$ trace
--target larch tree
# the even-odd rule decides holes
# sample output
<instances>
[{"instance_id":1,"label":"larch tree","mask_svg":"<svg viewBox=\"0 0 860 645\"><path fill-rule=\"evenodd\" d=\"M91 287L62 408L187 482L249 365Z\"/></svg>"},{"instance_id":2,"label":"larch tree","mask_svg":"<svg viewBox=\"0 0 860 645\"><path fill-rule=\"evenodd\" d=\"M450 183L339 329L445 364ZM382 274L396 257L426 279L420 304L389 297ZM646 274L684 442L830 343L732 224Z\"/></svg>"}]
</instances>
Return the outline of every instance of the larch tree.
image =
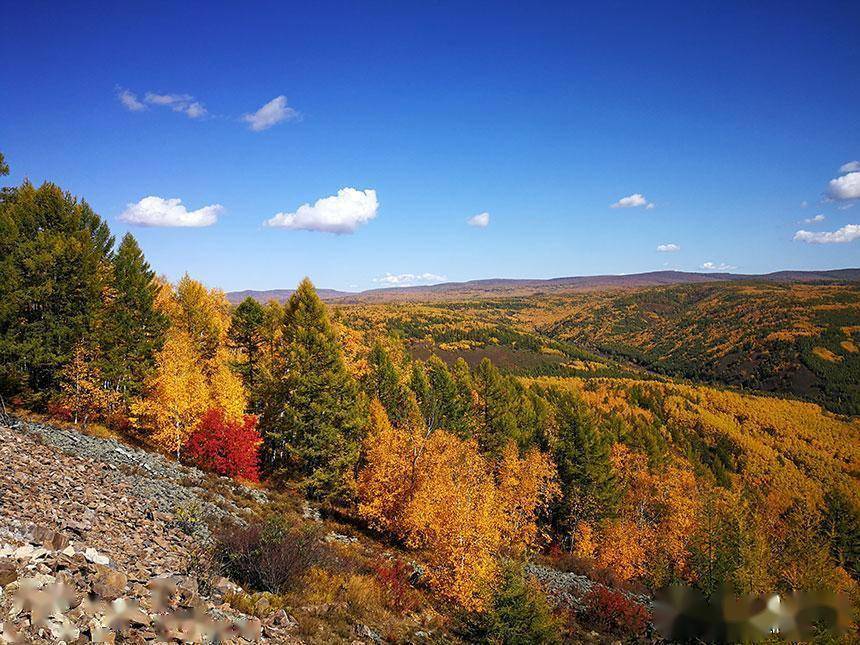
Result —
<instances>
[{"instance_id":1,"label":"larch tree","mask_svg":"<svg viewBox=\"0 0 860 645\"><path fill-rule=\"evenodd\" d=\"M580 522L593 523L614 514L618 504L619 490L609 457L609 446L596 430L593 418L580 400L569 391L551 390L546 393L555 409L554 430L557 437L553 450L562 492L560 504L556 511L556 524L570 536Z\"/></svg>"},{"instance_id":2,"label":"larch tree","mask_svg":"<svg viewBox=\"0 0 860 645\"><path fill-rule=\"evenodd\" d=\"M485 453L495 457L500 456L505 445L517 436L517 423L514 406L515 400L511 384L488 359L484 358L475 369L472 376L472 381L477 398L476 411L477 428L476 433L481 450Z\"/></svg>"},{"instance_id":3,"label":"larch tree","mask_svg":"<svg viewBox=\"0 0 860 645\"><path fill-rule=\"evenodd\" d=\"M102 354L101 361L103 375L110 388L127 398L138 396L142 393L144 383L155 367L156 355L164 341L164 335L169 320L155 305L159 285L135 238L129 232L123 238L112 261L112 280L105 309L102 315L98 335Z\"/></svg>"},{"instance_id":4,"label":"larch tree","mask_svg":"<svg viewBox=\"0 0 860 645\"><path fill-rule=\"evenodd\" d=\"M55 389L59 370L72 359L75 344L93 331L109 276L109 263L113 241L108 225L87 205L49 182L38 188L26 181L17 190L4 192L0 201L0 312L0 384L6 390L24 388L41 395Z\"/></svg>"},{"instance_id":5,"label":"larch tree","mask_svg":"<svg viewBox=\"0 0 860 645\"><path fill-rule=\"evenodd\" d=\"M365 388L371 398L377 399L384 408L388 417L398 423L404 420L407 409L407 402L409 395L408 389L402 381L401 376L388 350L378 338L374 343L368 355L368 371L364 381Z\"/></svg>"},{"instance_id":6,"label":"larch tree","mask_svg":"<svg viewBox=\"0 0 860 645\"><path fill-rule=\"evenodd\" d=\"M179 459L184 442L195 428L201 415L210 407L210 392L205 378L198 363L199 358L194 343L184 330L171 327L168 331L162 349L158 352L156 369L146 384L147 396L132 405L132 410L152 432L151 439L164 450L174 453Z\"/></svg>"},{"instance_id":7,"label":"larch tree","mask_svg":"<svg viewBox=\"0 0 860 645\"><path fill-rule=\"evenodd\" d=\"M68 409L73 422L86 428L95 417L110 413L119 401L119 395L112 390L103 388L102 378L93 348L80 340L74 348L71 360L60 370L60 380L61 400Z\"/></svg>"},{"instance_id":8,"label":"larch tree","mask_svg":"<svg viewBox=\"0 0 860 645\"><path fill-rule=\"evenodd\" d=\"M259 354L264 341L263 332L263 327L265 320L265 311L262 305L254 298L248 297L236 307L232 314L228 335L233 347L240 351L241 357L238 366L246 388L249 393L254 393L259 380Z\"/></svg>"},{"instance_id":9,"label":"larch tree","mask_svg":"<svg viewBox=\"0 0 860 645\"><path fill-rule=\"evenodd\" d=\"M262 464L267 474L301 480L309 494L318 498L338 499L347 497L353 485L360 444L365 426L365 416L356 383L347 370L325 306L319 298L310 280L304 279L290 298L284 315L280 345L268 381L264 386L264 402L259 428L263 437Z\"/></svg>"}]
</instances>

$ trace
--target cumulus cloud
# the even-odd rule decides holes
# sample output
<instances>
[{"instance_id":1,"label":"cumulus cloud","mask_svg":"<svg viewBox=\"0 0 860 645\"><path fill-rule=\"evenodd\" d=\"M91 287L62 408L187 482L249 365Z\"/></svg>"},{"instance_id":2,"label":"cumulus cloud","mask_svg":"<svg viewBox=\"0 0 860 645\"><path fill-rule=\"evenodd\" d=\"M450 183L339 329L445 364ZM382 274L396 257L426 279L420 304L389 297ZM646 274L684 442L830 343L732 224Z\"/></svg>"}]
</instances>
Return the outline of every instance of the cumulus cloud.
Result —
<instances>
[{"instance_id":1,"label":"cumulus cloud","mask_svg":"<svg viewBox=\"0 0 860 645\"><path fill-rule=\"evenodd\" d=\"M396 274L387 273L383 276L374 278L372 282L383 284L389 286L411 286L417 284L431 284L443 282L447 279L446 276L425 272L426 273L412 274L410 273Z\"/></svg>"},{"instance_id":2,"label":"cumulus cloud","mask_svg":"<svg viewBox=\"0 0 860 645\"><path fill-rule=\"evenodd\" d=\"M827 196L831 199L840 201L860 199L860 171L855 172L850 172L840 177L830 180L827 190Z\"/></svg>"},{"instance_id":3,"label":"cumulus cloud","mask_svg":"<svg viewBox=\"0 0 860 645\"><path fill-rule=\"evenodd\" d=\"M483 212L478 214L477 214L470 217L466 220L468 225L473 227L484 228L488 226L490 222L490 214L487 212Z\"/></svg>"},{"instance_id":4,"label":"cumulus cloud","mask_svg":"<svg viewBox=\"0 0 860 645\"><path fill-rule=\"evenodd\" d=\"M193 211L188 211L179 198L166 199L156 196L148 196L135 203L130 203L119 217L122 221L139 226L160 227L205 227L216 223L218 217L224 210L220 204L209 205Z\"/></svg>"},{"instance_id":5,"label":"cumulus cloud","mask_svg":"<svg viewBox=\"0 0 860 645\"><path fill-rule=\"evenodd\" d=\"M802 230L797 231L794 236L794 240L815 244L842 243L848 243L860 238L860 224L848 224L835 231L829 232L813 232Z\"/></svg>"},{"instance_id":6,"label":"cumulus cloud","mask_svg":"<svg viewBox=\"0 0 860 645\"><path fill-rule=\"evenodd\" d=\"M703 263L700 268L705 270L712 271L726 271L731 270L737 268L737 267L723 262L717 263L710 261Z\"/></svg>"},{"instance_id":7,"label":"cumulus cloud","mask_svg":"<svg viewBox=\"0 0 860 645\"><path fill-rule=\"evenodd\" d=\"M146 105L140 101L135 93L123 88L117 87L117 96L121 103L130 111L142 111L146 109Z\"/></svg>"},{"instance_id":8,"label":"cumulus cloud","mask_svg":"<svg viewBox=\"0 0 860 645\"><path fill-rule=\"evenodd\" d=\"M659 252L676 252L681 250L681 247L679 245L672 243L662 244L658 245L656 250Z\"/></svg>"},{"instance_id":9,"label":"cumulus cloud","mask_svg":"<svg viewBox=\"0 0 860 645\"><path fill-rule=\"evenodd\" d=\"M854 160L856 161L851 161L844 164L840 167L840 173L848 173L853 172L860 171L860 161Z\"/></svg>"},{"instance_id":10,"label":"cumulus cloud","mask_svg":"<svg viewBox=\"0 0 860 645\"><path fill-rule=\"evenodd\" d=\"M632 208L644 206L647 209L654 209L654 204L650 202L640 193L635 193L620 199L616 202L610 205L611 208Z\"/></svg>"},{"instance_id":11,"label":"cumulus cloud","mask_svg":"<svg viewBox=\"0 0 860 645\"><path fill-rule=\"evenodd\" d=\"M192 96L188 94L160 94L151 92L147 92L144 98L145 102L152 105L159 106L168 107L176 112L182 113L189 117L194 119L206 116L208 112L205 107Z\"/></svg>"},{"instance_id":12,"label":"cumulus cloud","mask_svg":"<svg viewBox=\"0 0 860 645\"><path fill-rule=\"evenodd\" d=\"M242 120L248 123L251 130L257 132L265 130L285 120L293 120L299 118L299 113L293 108L288 106L286 97L282 95L273 99L264 105L255 112L243 115Z\"/></svg>"},{"instance_id":13,"label":"cumulus cloud","mask_svg":"<svg viewBox=\"0 0 860 645\"><path fill-rule=\"evenodd\" d=\"M818 214L813 217L804 219L804 223L810 224L824 221L826 219L825 215L821 214Z\"/></svg>"},{"instance_id":14,"label":"cumulus cloud","mask_svg":"<svg viewBox=\"0 0 860 645\"><path fill-rule=\"evenodd\" d=\"M279 212L263 224L269 227L326 232L338 234L353 233L359 226L368 222L376 217L379 205L376 191L371 189L362 191L354 188L346 187L339 190L336 195L319 199L312 205L307 202L291 213Z\"/></svg>"}]
</instances>

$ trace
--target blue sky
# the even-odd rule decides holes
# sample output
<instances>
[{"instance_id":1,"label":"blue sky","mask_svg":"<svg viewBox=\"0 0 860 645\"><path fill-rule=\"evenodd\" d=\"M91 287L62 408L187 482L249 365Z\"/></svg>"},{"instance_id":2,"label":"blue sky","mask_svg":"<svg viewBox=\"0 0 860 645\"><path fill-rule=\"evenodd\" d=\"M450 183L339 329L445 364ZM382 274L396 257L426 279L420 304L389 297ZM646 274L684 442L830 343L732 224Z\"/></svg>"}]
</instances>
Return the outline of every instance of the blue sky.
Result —
<instances>
[{"instance_id":1,"label":"blue sky","mask_svg":"<svg viewBox=\"0 0 860 645\"><path fill-rule=\"evenodd\" d=\"M157 271L175 279L185 272L223 289L291 287L306 274L319 286L356 290L397 283L501 277L539 277L729 266L746 273L860 266L860 178L849 164L860 158L860 9L858 2L798 3L326 3L28 3L6 3L0 28L0 147L11 167L10 183L50 180L87 199L119 235L131 229ZM209 226L140 226L139 221L205 223ZM487 226L470 226L466 219L488 212ZM281 212L281 227L263 225ZM681 250L660 253L656 247L671 244ZM640 206L611 208L622 199L629 201Z\"/></svg>"}]
</instances>

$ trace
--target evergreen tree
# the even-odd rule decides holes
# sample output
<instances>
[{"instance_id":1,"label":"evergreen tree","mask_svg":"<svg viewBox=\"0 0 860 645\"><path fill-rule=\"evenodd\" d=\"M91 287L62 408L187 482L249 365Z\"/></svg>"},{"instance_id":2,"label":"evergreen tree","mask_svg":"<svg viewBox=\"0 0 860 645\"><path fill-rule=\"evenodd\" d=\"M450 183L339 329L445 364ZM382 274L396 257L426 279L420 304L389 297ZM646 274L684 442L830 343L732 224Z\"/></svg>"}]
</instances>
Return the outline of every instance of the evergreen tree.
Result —
<instances>
[{"instance_id":1,"label":"evergreen tree","mask_svg":"<svg viewBox=\"0 0 860 645\"><path fill-rule=\"evenodd\" d=\"M0 204L0 345L0 386L5 390L26 388L44 395L56 387L58 370L71 360L74 346L93 332L107 283L113 238L107 225L88 205L48 182L37 189L27 181L20 188L4 194Z\"/></svg>"},{"instance_id":2,"label":"evergreen tree","mask_svg":"<svg viewBox=\"0 0 860 645\"><path fill-rule=\"evenodd\" d=\"M365 382L367 391L370 397L378 399L383 406L390 420L397 425L406 420L406 415L408 411L407 402L409 395L408 389L404 386L393 360L381 341L376 340L368 356L369 370Z\"/></svg>"},{"instance_id":3,"label":"evergreen tree","mask_svg":"<svg viewBox=\"0 0 860 645\"><path fill-rule=\"evenodd\" d=\"M264 441L262 453L263 466L270 475L301 479L310 495L320 498L336 498L344 496L353 479L365 422L364 413L355 382L347 370L326 309L309 280L305 278L291 297L284 315L281 343L270 378L266 385L260 429Z\"/></svg>"},{"instance_id":4,"label":"evergreen tree","mask_svg":"<svg viewBox=\"0 0 860 645\"><path fill-rule=\"evenodd\" d=\"M577 397L568 391L551 390L546 393L554 408L556 440L554 454L562 490L562 500L556 514L557 523L569 532L578 521L593 522L614 514L619 500L619 488L609 460L609 447L597 431L593 419L584 405Z\"/></svg>"},{"instance_id":5,"label":"evergreen tree","mask_svg":"<svg viewBox=\"0 0 860 645\"><path fill-rule=\"evenodd\" d=\"M99 336L102 353L102 374L112 389L127 397L140 396L145 381L155 367L156 355L163 345L165 330L168 324L166 316L155 308L155 303L159 285L136 240L131 234L127 233L122 240L112 262L113 278L108 301L103 316Z\"/></svg>"},{"instance_id":6,"label":"evergreen tree","mask_svg":"<svg viewBox=\"0 0 860 645\"><path fill-rule=\"evenodd\" d=\"M9 174L10 170L8 165L2 152L0 152L0 176L5 176Z\"/></svg>"},{"instance_id":7,"label":"evergreen tree","mask_svg":"<svg viewBox=\"0 0 860 645\"><path fill-rule=\"evenodd\" d=\"M229 338L234 347L240 350L244 356L244 361L239 364L239 370L246 388L252 397L259 379L259 354L264 340L263 335L263 327L265 320L265 310L259 302L251 297L248 297L237 306L232 315L229 331Z\"/></svg>"},{"instance_id":8,"label":"evergreen tree","mask_svg":"<svg viewBox=\"0 0 860 645\"><path fill-rule=\"evenodd\" d=\"M465 411L460 398L457 385L446 363L434 354L427 362L427 374L433 401L434 413L438 426L461 436L465 435Z\"/></svg>"},{"instance_id":9,"label":"evergreen tree","mask_svg":"<svg viewBox=\"0 0 860 645\"><path fill-rule=\"evenodd\" d=\"M860 511L845 493L835 488L825 495L825 506L821 528L822 534L828 539L831 554L837 563L842 567L856 580L860 577Z\"/></svg>"},{"instance_id":10,"label":"evergreen tree","mask_svg":"<svg viewBox=\"0 0 860 645\"><path fill-rule=\"evenodd\" d=\"M515 440L518 432L517 420L515 412L515 392L510 380L502 375L489 359L484 358L474 371L472 379L477 396L476 433L481 450L486 454L498 457L508 441Z\"/></svg>"},{"instance_id":11,"label":"evergreen tree","mask_svg":"<svg viewBox=\"0 0 860 645\"><path fill-rule=\"evenodd\" d=\"M465 360L461 356L453 364L451 371L457 393L458 416L462 419L461 426L458 431L462 439L470 439L474 434L476 425L475 412L475 399L471 374L469 367Z\"/></svg>"},{"instance_id":12,"label":"evergreen tree","mask_svg":"<svg viewBox=\"0 0 860 645\"><path fill-rule=\"evenodd\" d=\"M536 583L528 579L521 564L509 561L502 565L499 584L494 588L489 608L484 614L470 614L462 617L457 630L466 641L507 645L550 645L562 642L563 628L552 612L545 595Z\"/></svg>"}]
</instances>

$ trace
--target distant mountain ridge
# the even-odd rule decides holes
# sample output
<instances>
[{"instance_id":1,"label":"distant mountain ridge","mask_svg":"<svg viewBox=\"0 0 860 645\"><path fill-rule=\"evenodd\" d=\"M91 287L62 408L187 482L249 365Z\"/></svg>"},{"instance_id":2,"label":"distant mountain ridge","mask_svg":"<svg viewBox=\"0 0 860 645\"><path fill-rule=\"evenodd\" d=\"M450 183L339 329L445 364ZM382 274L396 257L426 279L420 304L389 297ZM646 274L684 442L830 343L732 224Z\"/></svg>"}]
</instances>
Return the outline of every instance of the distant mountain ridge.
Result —
<instances>
[{"instance_id":1,"label":"distant mountain ridge","mask_svg":"<svg viewBox=\"0 0 860 645\"><path fill-rule=\"evenodd\" d=\"M608 288L624 289L629 288L712 282L745 281L789 282L860 282L860 267L818 271L797 271L789 270L763 274L710 273L671 271L659 271L634 274L558 277L549 279L510 279L500 278L441 283L434 285L380 288L357 292L347 292L330 289L317 289L322 300L345 303L436 300L446 300L462 298L486 298L528 295L543 292L584 291ZM273 300L284 303L293 293L293 289L276 289L272 290L245 290L226 293L228 300L236 305L249 296L263 303Z\"/></svg>"}]
</instances>

